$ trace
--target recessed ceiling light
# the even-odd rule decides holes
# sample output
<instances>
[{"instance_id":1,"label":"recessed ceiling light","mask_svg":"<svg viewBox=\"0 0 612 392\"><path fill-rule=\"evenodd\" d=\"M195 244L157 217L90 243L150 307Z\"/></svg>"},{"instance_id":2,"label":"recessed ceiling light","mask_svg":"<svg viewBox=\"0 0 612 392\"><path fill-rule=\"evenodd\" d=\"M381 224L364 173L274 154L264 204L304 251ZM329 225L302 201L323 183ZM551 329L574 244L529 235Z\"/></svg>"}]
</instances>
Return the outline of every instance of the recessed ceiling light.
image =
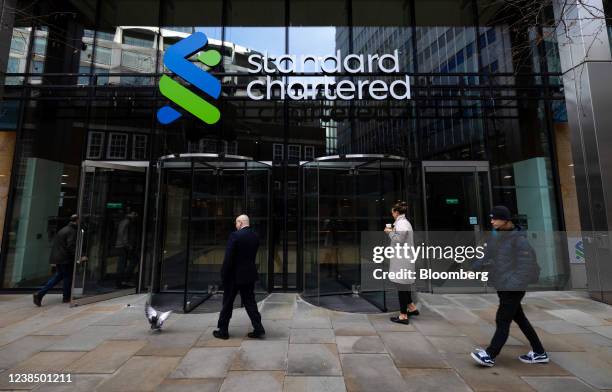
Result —
<instances>
[{"instance_id":1,"label":"recessed ceiling light","mask_svg":"<svg viewBox=\"0 0 612 392\"><path fill-rule=\"evenodd\" d=\"M503 177L505 178L503 179L509 179L513 177L511 175L507 175Z\"/></svg>"}]
</instances>

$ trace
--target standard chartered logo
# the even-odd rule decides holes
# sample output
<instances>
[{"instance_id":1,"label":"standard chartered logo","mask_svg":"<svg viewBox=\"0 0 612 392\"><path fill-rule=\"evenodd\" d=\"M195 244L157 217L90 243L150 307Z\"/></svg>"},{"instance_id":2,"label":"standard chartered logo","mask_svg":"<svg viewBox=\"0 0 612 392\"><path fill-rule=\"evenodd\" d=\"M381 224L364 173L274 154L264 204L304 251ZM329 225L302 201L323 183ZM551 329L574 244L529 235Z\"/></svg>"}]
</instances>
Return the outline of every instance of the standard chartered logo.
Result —
<instances>
[{"instance_id":1,"label":"standard chartered logo","mask_svg":"<svg viewBox=\"0 0 612 392\"><path fill-rule=\"evenodd\" d=\"M188 60L190 56L203 49L208 44L208 37L202 32L196 32L173 45L167 49L163 59L164 65L176 75L214 99L218 99L221 91L221 85L220 81ZM159 89L162 94L171 101L207 124L214 124L219 121L221 115L218 108L167 75L163 75L159 82ZM169 124L181 117L181 113L167 104L158 110L157 115L158 121L163 124ZM210 67L217 65L222 60L219 52L215 50L202 51L197 57L197 60Z\"/></svg>"}]
</instances>

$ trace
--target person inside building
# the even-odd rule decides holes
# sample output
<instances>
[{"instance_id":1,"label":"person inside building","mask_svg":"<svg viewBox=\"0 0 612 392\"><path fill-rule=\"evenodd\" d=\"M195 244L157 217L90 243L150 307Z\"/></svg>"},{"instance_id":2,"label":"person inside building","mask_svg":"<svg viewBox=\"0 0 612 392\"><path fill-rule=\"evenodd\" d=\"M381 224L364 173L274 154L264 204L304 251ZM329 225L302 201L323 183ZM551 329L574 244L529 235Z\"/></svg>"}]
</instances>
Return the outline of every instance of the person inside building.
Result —
<instances>
[{"instance_id":1,"label":"person inside building","mask_svg":"<svg viewBox=\"0 0 612 392\"><path fill-rule=\"evenodd\" d=\"M133 211L127 214L118 224L115 246L118 252L119 258L116 277L116 285L118 288L133 287L133 276L134 270L138 262L138 240L137 225L136 221L138 217L137 213Z\"/></svg>"},{"instance_id":2,"label":"person inside building","mask_svg":"<svg viewBox=\"0 0 612 392\"><path fill-rule=\"evenodd\" d=\"M239 292L242 302L253 326L254 330L248 333L249 338L262 338L266 333L261 321L261 316L258 310L254 292L254 286L259 277L256 264L256 257L259 246L259 239L257 234L250 226L249 216L240 214L235 221L235 231L230 234L221 271L221 278L224 291L221 310L218 321L218 329L213 332L213 336L219 339L229 339L228 330L235 298Z\"/></svg>"},{"instance_id":3,"label":"person inside building","mask_svg":"<svg viewBox=\"0 0 612 392\"><path fill-rule=\"evenodd\" d=\"M413 231L412 226L406 217L407 209L407 202L399 201L391 208L391 213L395 221L393 225L388 224L383 231L389 236L390 242L390 246L395 247L397 243L403 246L406 242L409 246L413 246ZM400 312L398 316L393 316L389 319L393 322L403 324L409 324L409 316L418 316L419 312L412 299L412 285L415 281L406 275L404 279L395 278L389 279L397 285ZM396 257L392 257L389 261L389 272L397 273L403 270L410 270L414 271L415 267L414 263L407 259L400 259Z\"/></svg>"},{"instance_id":4,"label":"person inside building","mask_svg":"<svg viewBox=\"0 0 612 392\"><path fill-rule=\"evenodd\" d=\"M63 303L70 303L74 264L75 258L77 230L79 219L77 214L70 216L70 221L66 226L59 230L53 240L49 259L49 263L55 266L56 271L52 278L37 292L33 294L33 303L37 306L41 307L43 298L48 291L61 281L63 282ZM81 261L86 261L87 257L82 257Z\"/></svg>"},{"instance_id":5,"label":"person inside building","mask_svg":"<svg viewBox=\"0 0 612 392\"><path fill-rule=\"evenodd\" d=\"M510 210L505 206L500 205L493 208L490 214L492 229L492 239L488 242L484 257L472 263L472 269L477 271L484 269L489 271L490 280L497 291L499 299L499 304L496 315L496 329L493 337L487 349L477 349L471 353L471 357L481 366L491 367L495 365L495 360L508 339L510 326L513 320L517 324L531 345L532 351L526 354L519 356L519 360L525 363L549 363L549 357L542 344L536 332L525 315L521 305L521 301L525 295L528 284L536 282L540 273L534 251L521 227L512 223Z\"/></svg>"}]
</instances>

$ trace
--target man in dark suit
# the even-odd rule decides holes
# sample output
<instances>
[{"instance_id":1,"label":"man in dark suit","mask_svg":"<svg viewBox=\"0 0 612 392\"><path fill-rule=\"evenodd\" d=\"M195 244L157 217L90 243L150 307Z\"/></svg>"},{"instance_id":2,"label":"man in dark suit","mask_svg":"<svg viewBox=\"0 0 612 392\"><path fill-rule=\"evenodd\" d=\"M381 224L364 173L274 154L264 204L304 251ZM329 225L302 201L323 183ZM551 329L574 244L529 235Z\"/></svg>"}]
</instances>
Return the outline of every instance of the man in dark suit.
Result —
<instances>
[{"instance_id":1,"label":"man in dark suit","mask_svg":"<svg viewBox=\"0 0 612 392\"><path fill-rule=\"evenodd\" d=\"M221 339L229 339L228 327L232 314L235 297L239 293L247 313L255 331L247 333L250 338L260 338L264 336L265 332L257 306L254 293L254 285L258 278L257 268L255 263L257 251L259 246L259 239L257 235L249 226L249 216L241 215L236 218L235 224L236 230L230 234L221 271L222 284L224 289L222 309L218 321L218 329L213 332L214 337Z\"/></svg>"}]
</instances>

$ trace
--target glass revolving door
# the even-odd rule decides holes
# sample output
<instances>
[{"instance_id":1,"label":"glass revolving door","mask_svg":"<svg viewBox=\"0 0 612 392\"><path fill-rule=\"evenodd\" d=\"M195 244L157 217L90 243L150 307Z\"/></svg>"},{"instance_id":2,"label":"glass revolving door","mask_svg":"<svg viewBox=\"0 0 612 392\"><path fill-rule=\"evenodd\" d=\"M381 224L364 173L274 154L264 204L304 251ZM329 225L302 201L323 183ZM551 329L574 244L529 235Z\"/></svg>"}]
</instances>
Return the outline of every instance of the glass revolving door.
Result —
<instances>
[{"instance_id":1,"label":"glass revolving door","mask_svg":"<svg viewBox=\"0 0 612 392\"><path fill-rule=\"evenodd\" d=\"M303 236L304 290L302 296L309 302L334 309L354 311L385 311L396 306L387 297L386 288L382 285L375 287L369 284L362 287L364 273L362 260L372 256L361 254L363 233L381 232L386 223L391 223L390 209L397 200L407 200L407 173L409 162L400 157L381 155L347 155L323 157L302 165L303 185Z\"/></svg>"},{"instance_id":2,"label":"glass revolving door","mask_svg":"<svg viewBox=\"0 0 612 392\"><path fill-rule=\"evenodd\" d=\"M249 215L252 227L260 236L260 245L257 260L260 277L256 290L261 295L267 291L268 275L269 201L269 165L244 157L212 154L181 154L159 158L158 164L158 183L156 231L156 254L152 290L152 303L164 308L181 309L185 312L190 312L210 298L221 288L220 272L224 257L227 238L234 229L235 218L241 214ZM218 311L220 306L215 306L214 302L209 311Z\"/></svg>"}]
</instances>

